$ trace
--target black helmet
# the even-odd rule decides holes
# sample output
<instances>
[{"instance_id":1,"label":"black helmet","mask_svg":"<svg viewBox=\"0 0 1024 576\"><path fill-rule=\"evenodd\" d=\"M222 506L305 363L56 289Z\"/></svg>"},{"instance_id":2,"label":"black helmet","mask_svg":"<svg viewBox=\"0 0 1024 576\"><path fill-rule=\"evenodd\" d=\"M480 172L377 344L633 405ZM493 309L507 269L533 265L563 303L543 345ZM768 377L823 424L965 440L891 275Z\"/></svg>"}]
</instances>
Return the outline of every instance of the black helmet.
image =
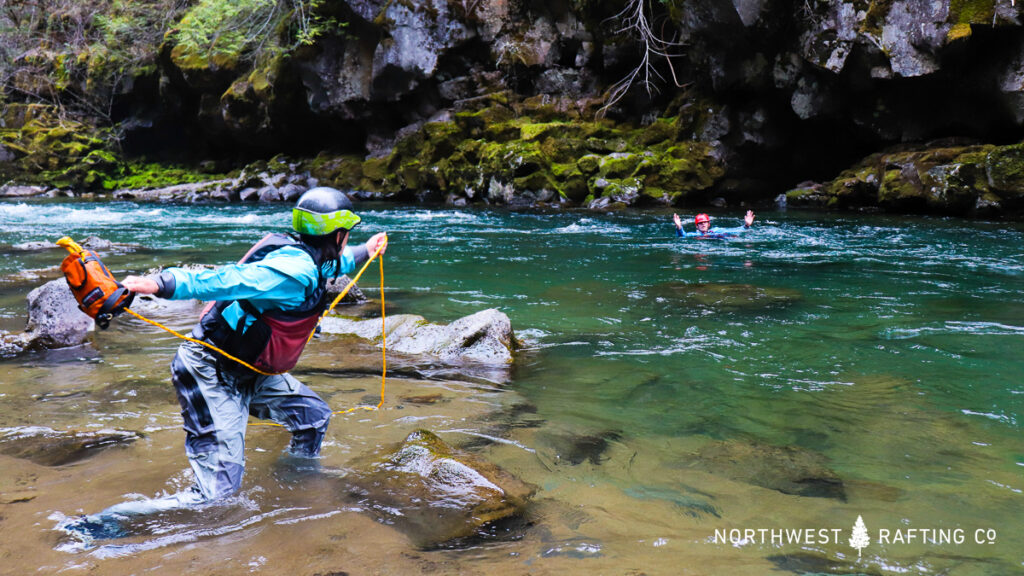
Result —
<instances>
[{"instance_id":1,"label":"black helmet","mask_svg":"<svg viewBox=\"0 0 1024 576\"><path fill-rule=\"evenodd\" d=\"M341 228L347 232L360 222L360 218L352 211L353 205L346 195L336 189L328 187L316 187L307 191L300 196L293 211L293 229L301 234L316 236L321 236L333 233Z\"/></svg>"}]
</instances>

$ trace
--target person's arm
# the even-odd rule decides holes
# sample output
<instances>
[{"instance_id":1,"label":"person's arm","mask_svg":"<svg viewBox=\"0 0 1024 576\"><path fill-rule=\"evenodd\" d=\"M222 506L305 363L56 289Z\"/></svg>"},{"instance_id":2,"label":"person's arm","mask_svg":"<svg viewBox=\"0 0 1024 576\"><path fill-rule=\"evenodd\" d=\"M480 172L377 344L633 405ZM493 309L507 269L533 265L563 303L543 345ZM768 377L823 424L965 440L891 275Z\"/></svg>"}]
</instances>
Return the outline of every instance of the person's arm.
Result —
<instances>
[{"instance_id":1,"label":"person's arm","mask_svg":"<svg viewBox=\"0 0 1024 576\"><path fill-rule=\"evenodd\" d=\"M250 299L290 301L304 296L308 284L315 282L316 276L312 261L304 252L292 256L287 260L272 258L256 263L227 265L211 270L192 271L180 268L169 268L156 275L148 277L128 276L123 282L124 286L137 294L151 294L165 299L232 300Z\"/></svg>"},{"instance_id":2,"label":"person's arm","mask_svg":"<svg viewBox=\"0 0 1024 576\"><path fill-rule=\"evenodd\" d=\"M715 228L710 231L713 234L728 234L732 235L736 234L740 234L748 230L754 221L754 213L749 209L744 218L744 224L741 226L729 228Z\"/></svg>"},{"instance_id":3,"label":"person's arm","mask_svg":"<svg viewBox=\"0 0 1024 576\"><path fill-rule=\"evenodd\" d=\"M673 222L675 226L676 232L677 237L681 237L685 236L685 235L682 229L682 223L680 217L674 213L673 216Z\"/></svg>"},{"instance_id":4,"label":"person's arm","mask_svg":"<svg viewBox=\"0 0 1024 576\"><path fill-rule=\"evenodd\" d=\"M286 299L291 296L304 294L304 285L300 280L273 267L258 262L249 264L236 264L223 266L212 270L192 271L179 268L170 268L162 272L159 277L163 282L163 289L155 294L159 297L178 300L183 299L195 299L204 301L245 300L256 298L263 300L274 299L276 294L280 294Z\"/></svg>"}]
</instances>

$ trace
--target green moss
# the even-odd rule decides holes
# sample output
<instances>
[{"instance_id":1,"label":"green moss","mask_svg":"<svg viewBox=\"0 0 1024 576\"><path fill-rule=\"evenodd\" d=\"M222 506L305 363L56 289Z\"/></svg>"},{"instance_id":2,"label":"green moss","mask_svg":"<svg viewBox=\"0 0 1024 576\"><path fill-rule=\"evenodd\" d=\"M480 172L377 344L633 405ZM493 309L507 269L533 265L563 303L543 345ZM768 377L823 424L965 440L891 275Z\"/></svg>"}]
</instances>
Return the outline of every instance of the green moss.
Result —
<instances>
[{"instance_id":1,"label":"green moss","mask_svg":"<svg viewBox=\"0 0 1024 576\"><path fill-rule=\"evenodd\" d=\"M959 25L968 24L981 24L990 25L992 24L996 0L950 0L949 7L950 21Z\"/></svg>"},{"instance_id":2,"label":"green moss","mask_svg":"<svg viewBox=\"0 0 1024 576\"><path fill-rule=\"evenodd\" d=\"M636 139L637 146L646 147L669 140L674 139L676 131L675 118L658 118L650 125L638 131L638 135Z\"/></svg>"},{"instance_id":3,"label":"green moss","mask_svg":"<svg viewBox=\"0 0 1024 576\"><path fill-rule=\"evenodd\" d=\"M207 56L194 48L179 44L173 47L170 54L171 59L175 66L184 71L197 70L205 70L209 64Z\"/></svg>"},{"instance_id":4,"label":"green moss","mask_svg":"<svg viewBox=\"0 0 1024 576\"><path fill-rule=\"evenodd\" d=\"M581 127L573 123L559 122L549 122L545 123L528 123L520 125L521 139L526 140L541 140L547 138L577 138L581 131Z\"/></svg>"},{"instance_id":5,"label":"green moss","mask_svg":"<svg viewBox=\"0 0 1024 576\"><path fill-rule=\"evenodd\" d=\"M320 180L323 184L346 189L357 188L363 177L363 158L355 156L336 156L324 154L320 154L313 160L308 168L311 175Z\"/></svg>"},{"instance_id":6,"label":"green moss","mask_svg":"<svg viewBox=\"0 0 1024 576\"><path fill-rule=\"evenodd\" d=\"M586 175L590 175L595 173L599 170L601 162L601 157L593 154L588 154L579 158L577 165L581 172Z\"/></svg>"},{"instance_id":7,"label":"green moss","mask_svg":"<svg viewBox=\"0 0 1024 576\"><path fill-rule=\"evenodd\" d=\"M632 175L634 171L641 161L641 157L636 154L622 153L613 153L602 158L599 164L599 172L607 178L620 178Z\"/></svg>"},{"instance_id":8,"label":"green moss","mask_svg":"<svg viewBox=\"0 0 1024 576\"><path fill-rule=\"evenodd\" d=\"M362 163L362 174L365 178L375 182L381 182L385 180L390 173L390 157L384 157L380 158L371 158Z\"/></svg>"},{"instance_id":9,"label":"green moss","mask_svg":"<svg viewBox=\"0 0 1024 576\"><path fill-rule=\"evenodd\" d=\"M94 186L106 190L131 189L148 189L159 188L181 184L200 182L215 179L222 175L212 175L186 166L139 162L134 162L123 164L118 164L116 170L104 173L102 180L94 182Z\"/></svg>"},{"instance_id":10,"label":"green moss","mask_svg":"<svg viewBox=\"0 0 1024 576\"><path fill-rule=\"evenodd\" d=\"M986 156L986 167L988 178L993 190L1002 197L1018 197L1024 194L1024 144L997 147Z\"/></svg>"},{"instance_id":11,"label":"green moss","mask_svg":"<svg viewBox=\"0 0 1024 576\"><path fill-rule=\"evenodd\" d=\"M786 199L788 204L799 205L811 205L820 203L823 199L820 191L812 187L804 187L790 190L785 193Z\"/></svg>"},{"instance_id":12,"label":"green moss","mask_svg":"<svg viewBox=\"0 0 1024 576\"><path fill-rule=\"evenodd\" d=\"M926 200L926 194L919 184L913 181L905 175L903 169L889 169L884 173L878 193L879 204L890 205L905 209Z\"/></svg>"}]
</instances>

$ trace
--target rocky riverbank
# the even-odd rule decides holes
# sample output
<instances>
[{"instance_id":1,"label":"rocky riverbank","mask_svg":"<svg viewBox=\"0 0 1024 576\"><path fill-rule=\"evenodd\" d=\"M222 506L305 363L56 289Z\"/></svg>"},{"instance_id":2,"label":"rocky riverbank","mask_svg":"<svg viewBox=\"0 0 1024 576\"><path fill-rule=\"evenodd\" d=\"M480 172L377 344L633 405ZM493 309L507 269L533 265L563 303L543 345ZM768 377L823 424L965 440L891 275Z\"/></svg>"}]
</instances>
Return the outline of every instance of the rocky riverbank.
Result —
<instances>
[{"instance_id":1,"label":"rocky riverbank","mask_svg":"<svg viewBox=\"0 0 1024 576\"><path fill-rule=\"evenodd\" d=\"M497 2L404 4L377 0L310 5L306 21L266 3L241 2L238 13L216 10L216 0L166 10L166 34L127 36L134 49L120 76L108 74L118 52L108 43L106 57L64 39L65 30L26 30L10 42L40 40L44 47L7 60L0 126L0 171L5 195L113 193L118 197L193 200L288 201L315 183L333 185L366 197L399 201L593 207L769 203L784 193L788 205L986 216L1018 216L1022 187L999 173L1016 171L1014 146L1024 137L1024 7L997 0L926 2L921 0L769 3L764 1L571 3ZM82 27L102 45L102 20L85 20ZM206 25L229 31L234 43L204 33ZM32 6L19 8L25 20L37 16ZM92 101L107 96L105 113ZM270 24L248 30L255 20Z\"/></svg>"}]
</instances>

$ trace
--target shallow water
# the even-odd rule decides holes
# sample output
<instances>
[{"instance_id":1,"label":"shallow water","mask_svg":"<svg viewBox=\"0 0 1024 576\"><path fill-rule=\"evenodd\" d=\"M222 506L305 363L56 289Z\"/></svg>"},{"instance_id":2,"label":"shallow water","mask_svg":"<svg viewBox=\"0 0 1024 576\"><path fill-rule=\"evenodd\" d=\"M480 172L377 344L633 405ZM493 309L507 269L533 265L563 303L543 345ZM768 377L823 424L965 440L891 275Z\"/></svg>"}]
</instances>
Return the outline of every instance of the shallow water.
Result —
<instances>
[{"instance_id":1,"label":"shallow water","mask_svg":"<svg viewBox=\"0 0 1024 576\"><path fill-rule=\"evenodd\" d=\"M0 571L54 573L462 573L755 574L773 573L1024 574L1024 446L1020 439L1024 392L1021 344L1024 333L1024 226L944 219L763 212L753 230L733 241L685 241L674 237L668 212L611 214L430 209L364 205L358 239L384 229L392 234L385 269L389 313L415 313L441 323L493 306L507 313L526 347L505 379L395 359L383 409L334 419L319 474L296 473L278 459L287 440L278 429L251 428L245 485L239 497L213 509L158 515L131 537L84 548L53 528L62 517L97 511L128 498L173 492L189 484L178 411L167 370L176 340L134 320L120 320L85 346L2 361L0 438L33 426L59 431L140 431L144 437L56 467L0 454ZM104 257L119 276L171 262L232 262L256 239L289 223L284 207L21 201L0 203L0 329L21 330L26 291L57 275L60 251L12 249L20 243L91 234L141 247ZM375 521L345 489L344 476L351 459L399 439L420 426L483 456L539 487L525 523L499 527L478 540L439 550L418 550L398 529ZM348 339L315 341L295 372L338 409L377 401L379 358L371 347ZM830 541L794 544L750 538L716 542L716 531L809 529L841 529ZM159 317L179 329L189 327L195 308L169 307ZM936 529L963 543L909 541L910 529ZM860 515L872 541L858 553L848 542ZM443 401L423 406L401 397L440 393ZM378 297L375 266L361 285L371 298ZM374 316L372 305L347 312Z\"/></svg>"}]
</instances>

